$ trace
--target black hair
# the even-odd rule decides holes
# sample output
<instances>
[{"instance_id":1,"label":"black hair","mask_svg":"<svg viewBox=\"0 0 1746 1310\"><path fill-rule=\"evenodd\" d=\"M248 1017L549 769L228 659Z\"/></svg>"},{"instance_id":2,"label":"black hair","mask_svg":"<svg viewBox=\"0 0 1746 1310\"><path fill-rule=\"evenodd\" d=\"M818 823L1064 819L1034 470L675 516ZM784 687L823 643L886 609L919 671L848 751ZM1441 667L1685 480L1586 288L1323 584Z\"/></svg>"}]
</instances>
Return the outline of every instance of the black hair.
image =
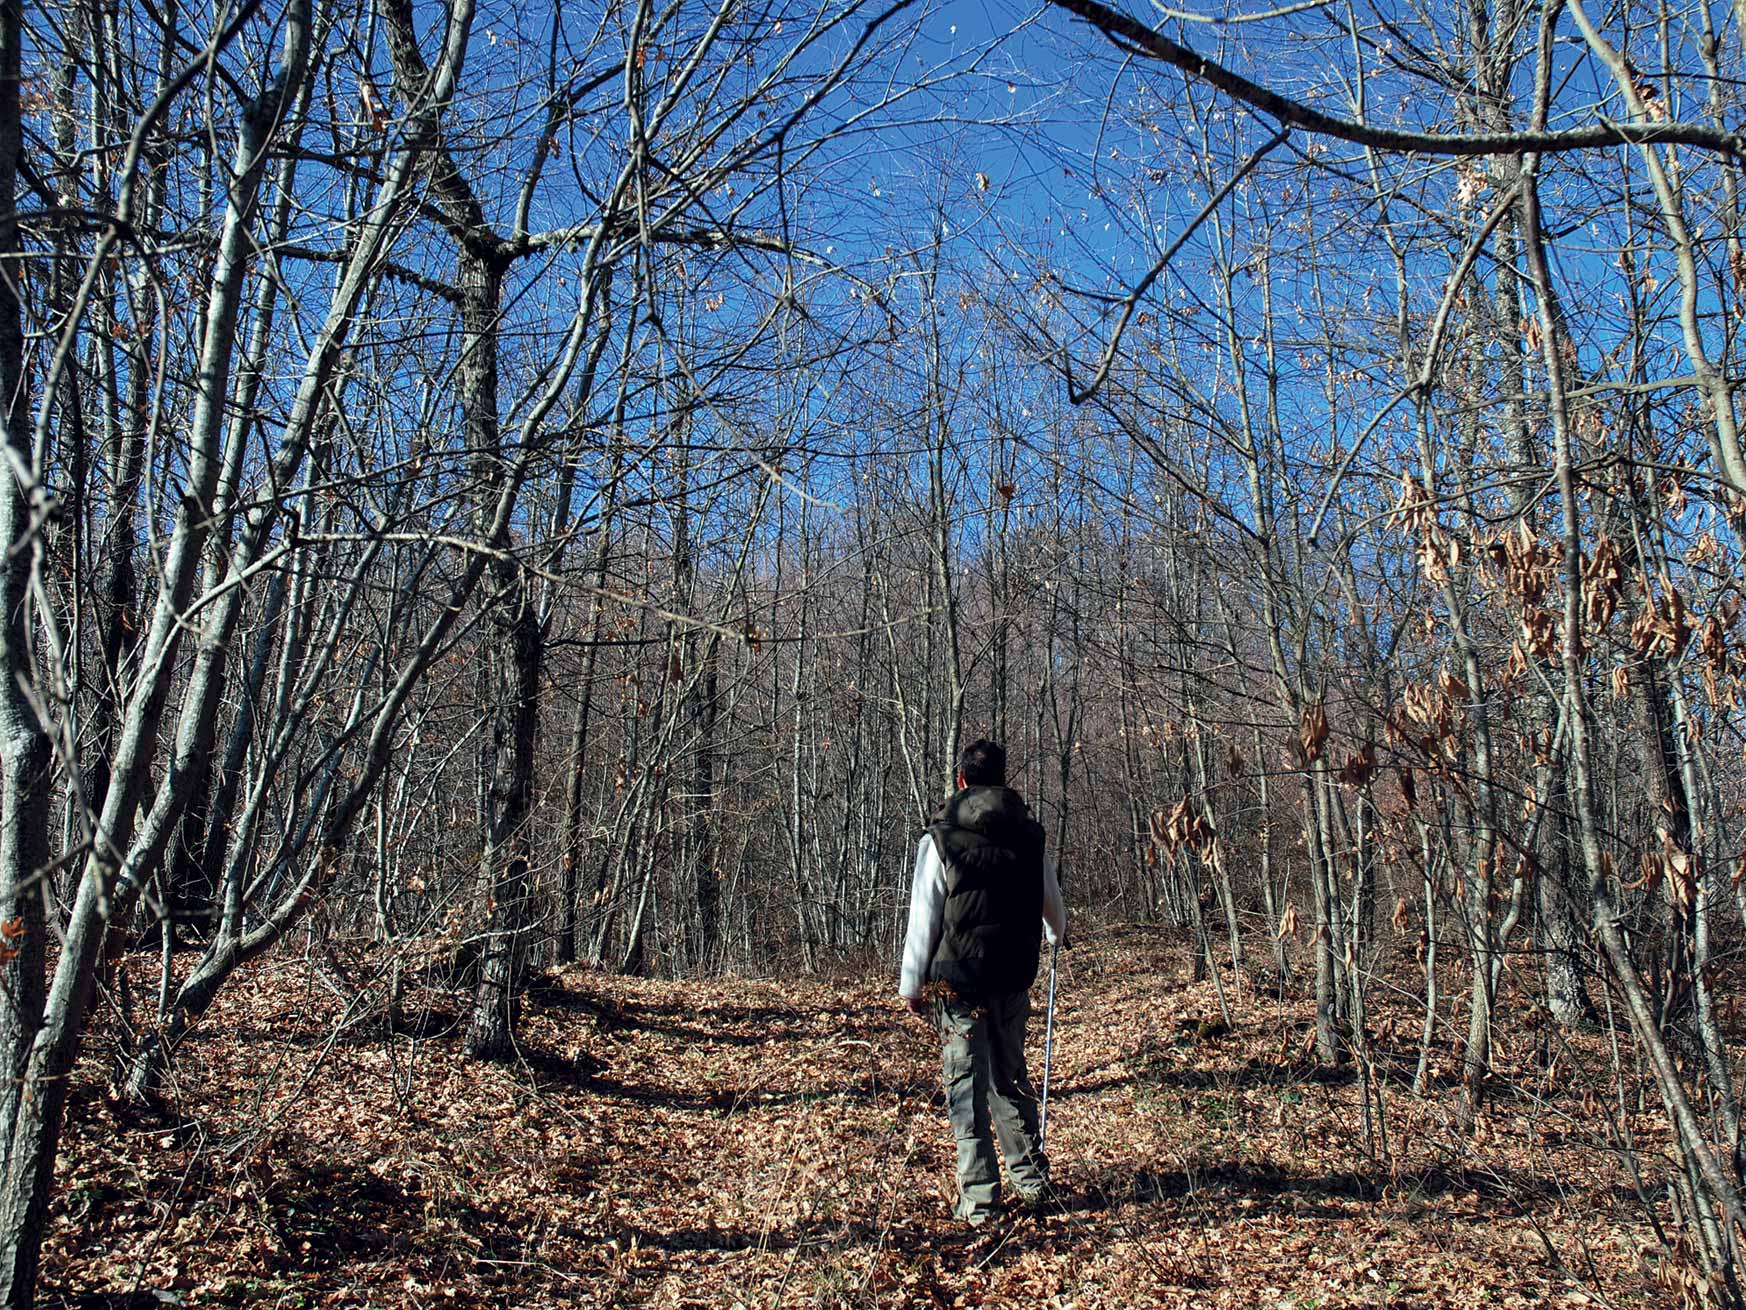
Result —
<instances>
[{"instance_id":1,"label":"black hair","mask_svg":"<svg viewBox=\"0 0 1746 1310\"><path fill-rule=\"evenodd\" d=\"M958 771L967 786L1000 786L1006 783L1006 751L1002 745L990 739L979 738L962 747L958 764Z\"/></svg>"}]
</instances>

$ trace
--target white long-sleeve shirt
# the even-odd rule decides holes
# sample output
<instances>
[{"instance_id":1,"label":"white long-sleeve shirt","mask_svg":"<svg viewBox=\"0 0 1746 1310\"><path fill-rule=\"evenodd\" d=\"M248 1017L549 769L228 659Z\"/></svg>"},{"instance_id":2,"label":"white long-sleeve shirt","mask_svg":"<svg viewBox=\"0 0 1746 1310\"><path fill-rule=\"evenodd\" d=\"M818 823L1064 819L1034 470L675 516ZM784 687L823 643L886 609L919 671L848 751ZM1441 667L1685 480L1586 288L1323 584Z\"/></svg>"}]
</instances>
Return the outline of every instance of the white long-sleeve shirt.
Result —
<instances>
[{"instance_id":1,"label":"white long-sleeve shirt","mask_svg":"<svg viewBox=\"0 0 1746 1310\"><path fill-rule=\"evenodd\" d=\"M912 889L908 924L900 974L899 995L906 999L920 998L927 977L928 967L943 928L946 893L945 869L930 834L923 834L918 845ZM1045 853L1043 869L1044 890L1043 927L1048 942L1053 945L1063 938L1066 926L1065 911L1053 859Z\"/></svg>"}]
</instances>

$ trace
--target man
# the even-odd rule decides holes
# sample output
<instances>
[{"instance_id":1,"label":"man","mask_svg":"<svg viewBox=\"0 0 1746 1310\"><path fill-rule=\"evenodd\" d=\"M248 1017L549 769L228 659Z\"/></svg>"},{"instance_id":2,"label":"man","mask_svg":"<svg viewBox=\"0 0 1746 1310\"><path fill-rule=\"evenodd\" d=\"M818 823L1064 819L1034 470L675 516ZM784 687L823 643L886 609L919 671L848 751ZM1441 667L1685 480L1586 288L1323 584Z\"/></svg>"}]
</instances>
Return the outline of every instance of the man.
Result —
<instances>
[{"instance_id":1,"label":"man","mask_svg":"<svg viewBox=\"0 0 1746 1310\"><path fill-rule=\"evenodd\" d=\"M911 1012L925 1019L931 1014L942 1039L942 1061L948 1116L957 1142L958 1218L976 1226L987 1221L999 1207L1000 1179L992 1127L1016 1192L1027 1205L1042 1202L1048 1166L1039 1145L1037 1099L1026 1069L1024 1046L1030 1007L1029 990L1039 969L1039 918L1051 944L1065 935L1065 914L1055 870L1044 849L1045 835L1019 794L1006 786L1006 753L1000 744L981 738L962 749L957 772L957 789L921 839L917 854L899 992ZM931 1006L922 996L927 983L940 983Z\"/></svg>"}]
</instances>

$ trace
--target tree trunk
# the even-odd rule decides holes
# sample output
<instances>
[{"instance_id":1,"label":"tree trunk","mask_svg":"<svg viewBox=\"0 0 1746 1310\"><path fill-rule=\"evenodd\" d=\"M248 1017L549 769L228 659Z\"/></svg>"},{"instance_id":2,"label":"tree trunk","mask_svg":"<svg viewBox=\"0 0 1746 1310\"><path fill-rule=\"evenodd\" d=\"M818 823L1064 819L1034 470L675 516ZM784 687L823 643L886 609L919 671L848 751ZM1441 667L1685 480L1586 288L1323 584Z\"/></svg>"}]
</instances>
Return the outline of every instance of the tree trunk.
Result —
<instances>
[{"instance_id":1,"label":"tree trunk","mask_svg":"<svg viewBox=\"0 0 1746 1310\"><path fill-rule=\"evenodd\" d=\"M513 1054L528 904L531 845L529 833L545 635L525 572L507 536L486 542L494 554L491 568L495 594L489 601L485 655L490 743L480 881L485 893L483 943L465 1049L477 1059L501 1059ZM502 483L499 413L498 327L503 268L496 259L463 247L460 269L464 342L458 380L469 449L477 453L483 485L489 492ZM481 511L482 527L490 511L488 498Z\"/></svg>"},{"instance_id":2,"label":"tree trunk","mask_svg":"<svg viewBox=\"0 0 1746 1310\"><path fill-rule=\"evenodd\" d=\"M720 638L713 633L705 645L703 681L697 709L700 720L693 766L694 857L696 864L696 902L699 926L698 969L713 969L719 956L721 877L714 820L719 694Z\"/></svg>"},{"instance_id":3,"label":"tree trunk","mask_svg":"<svg viewBox=\"0 0 1746 1310\"><path fill-rule=\"evenodd\" d=\"M27 694L38 683L28 636L29 594L36 553L29 542L34 529L27 490L8 468L0 477L0 603L0 889L0 912L22 929L0 964L0 980L8 999L0 1008L0 1223L0 1304L11 1310L26 1310L33 1302L64 1092L50 1088L51 1104L33 1094L28 1080L31 1049L43 1020L46 918L39 873L48 866L52 779L50 741ZM28 467L30 460L30 404L24 367L22 306L17 296L20 244L16 202L16 167L22 150L20 104L23 0L0 0L0 261L10 272L0 280L0 413L4 413L6 445Z\"/></svg>"},{"instance_id":4,"label":"tree trunk","mask_svg":"<svg viewBox=\"0 0 1746 1310\"><path fill-rule=\"evenodd\" d=\"M1585 986L1582 965L1582 940L1570 886L1572 870L1570 856L1576 839L1568 817L1568 793L1566 768L1555 765L1548 807L1554 817L1548 839L1540 843L1536 899L1545 951L1547 1008L1558 1023L1568 1028L1594 1020L1595 1012Z\"/></svg>"}]
</instances>

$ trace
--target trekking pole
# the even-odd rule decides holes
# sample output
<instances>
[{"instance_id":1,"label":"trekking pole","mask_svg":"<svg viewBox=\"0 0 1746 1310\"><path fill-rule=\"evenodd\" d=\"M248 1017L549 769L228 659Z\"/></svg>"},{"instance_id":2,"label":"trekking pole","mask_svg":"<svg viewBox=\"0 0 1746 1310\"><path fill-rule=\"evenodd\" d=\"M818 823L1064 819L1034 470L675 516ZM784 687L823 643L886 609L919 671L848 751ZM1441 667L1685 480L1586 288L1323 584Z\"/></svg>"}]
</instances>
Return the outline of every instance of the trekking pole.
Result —
<instances>
[{"instance_id":1,"label":"trekking pole","mask_svg":"<svg viewBox=\"0 0 1746 1310\"><path fill-rule=\"evenodd\" d=\"M1052 944L1045 1030L1045 1042L1044 1065L1040 1112L1038 1149L1040 1153L1046 1146L1047 1115L1052 1047L1052 1029L1055 1004L1057 963L1060 946L1058 940Z\"/></svg>"}]
</instances>

